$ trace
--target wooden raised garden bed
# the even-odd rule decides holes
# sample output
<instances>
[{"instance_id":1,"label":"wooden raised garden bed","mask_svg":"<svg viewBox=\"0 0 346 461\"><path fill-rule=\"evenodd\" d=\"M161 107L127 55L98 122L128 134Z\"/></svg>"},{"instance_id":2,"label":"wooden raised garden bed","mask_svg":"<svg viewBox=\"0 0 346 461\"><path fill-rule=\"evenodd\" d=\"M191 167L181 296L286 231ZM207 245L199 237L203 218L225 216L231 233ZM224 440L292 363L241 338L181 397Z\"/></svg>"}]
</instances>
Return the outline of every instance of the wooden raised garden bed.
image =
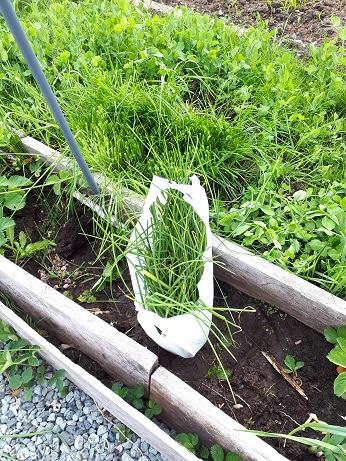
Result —
<instances>
[{"instance_id":1,"label":"wooden raised garden bed","mask_svg":"<svg viewBox=\"0 0 346 461\"><path fill-rule=\"evenodd\" d=\"M301 322L319 332L323 332L326 327L330 326L334 327L346 323L346 301L339 298L287 271L282 269L232 242L214 235L213 240L213 253L216 263L214 267L216 278L230 284L242 292L254 298L272 304ZM21 144L27 152L38 155L41 159L49 165L53 165L58 171L72 166L61 154L33 138L21 135ZM140 214L144 198L123 187L117 194L121 199L125 208L130 215ZM104 194L107 189L110 195L115 192L109 185L111 181L98 175L96 181ZM88 200L77 194L76 197L88 205Z\"/></svg>"},{"instance_id":2,"label":"wooden raised garden bed","mask_svg":"<svg viewBox=\"0 0 346 461\"><path fill-rule=\"evenodd\" d=\"M202 441L207 444L219 443L225 450L238 452L246 460L287 460L262 440L248 433L239 431L242 427L186 384L159 365L157 356L54 290L4 258L0 256L0 290L9 295L28 314L43 321L45 328L63 341L73 345L98 362L112 376L128 385L142 384L145 388L147 396L163 407L162 419L180 431L197 433ZM241 291L253 297L270 303L321 333L325 327L346 324L346 302L252 254L237 245L213 236L213 251L216 259L215 270L216 277L232 285ZM72 163L67 164L59 153L32 138L20 135L23 148L30 153L38 155L48 164L54 164L56 169L75 168ZM128 212L135 215L140 212L143 198L124 189L119 193ZM141 431L142 414L138 414L139 421L135 428L129 423L126 414L114 407L112 413L154 446L159 444ZM193 459L190 454L174 452L169 445L157 448L170 459ZM102 397L97 398L97 392L103 395L104 390L101 384L95 388L96 394L91 394L87 381L85 389L77 382L80 387L107 407ZM108 186L106 178L98 177L97 180L102 191L112 193L112 188ZM19 331L16 318L7 319L0 306L0 316ZM65 368L70 379L75 382L69 368L60 364L58 368ZM89 200L77 194L79 200L87 204ZM62 355L54 348L52 354ZM35 343L41 346L36 336ZM32 340L23 333L23 337ZM108 396L110 391L105 388Z\"/></svg>"}]
</instances>

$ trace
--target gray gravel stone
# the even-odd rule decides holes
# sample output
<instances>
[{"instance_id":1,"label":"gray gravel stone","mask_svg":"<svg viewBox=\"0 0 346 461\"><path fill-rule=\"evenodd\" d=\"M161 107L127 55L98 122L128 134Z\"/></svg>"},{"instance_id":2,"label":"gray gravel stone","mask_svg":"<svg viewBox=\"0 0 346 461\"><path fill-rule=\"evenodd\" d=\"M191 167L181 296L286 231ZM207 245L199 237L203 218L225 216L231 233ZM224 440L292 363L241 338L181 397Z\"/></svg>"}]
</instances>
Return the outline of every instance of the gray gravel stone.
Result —
<instances>
[{"instance_id":1,"label":"gray gravel stone","mask_svg":"<svg viewBox=\"0 0 346 461\"><path fill-rule=\"evenodd\" d=\"M42 394L42 388L43 390L42 386L38 385L36 385L32 390L33 393L38 395L41 396Z\"/></svg>"},{"instance_id":2,"label":"gray gravel stone","mask_svg":"<svg viewBox=\"0 0 346 461\"><path fill-rule=\"evenodd\" d=\"M6 425L8 424L1 424L0 426L0 430L1 434L6 434L8 426Z\"/></svg>"},{"instance_id":3,"label":"gray gravel stone","mask_svg":"<svg viewBox=\"0 0 346 461\"><path fill-rule=\"evenodd\" d=\"M22 447L24 448L20 448L17 453L17 457L19 461L26 460L30 457L30 452L28 448L26 447Z\"/></svg>"},{"instance_id":4,"label":"gray gravel stone","mask_svg":"<svg viewBox=\"0 0 346 461\"><path fill-rule=\"evenodd\" d=\"M155 455L151 453L149 453L149 457L150 461L157 461L157 454Z\"/></svg>"},{"instance_id":5,"label":"gray gravel stone","mask_svg":"<svg viewBox=\"0 0 346 461\"><path fill-rule=\"evenodd\" d=\"M93 400L66 380L65 384L69 389L67 396L63 400L58 390L47 386L47 378L41 383L34 386L32 390L33 394L32 400L27 402L21 401L21 396L15 398L10 395L8 386L0 374L0 385L2 392L0 392L0 435L8 434L11 430L19 433L32 432L45 432L41 434L22 439L0 439L0 452L13 457L19 461L126 461L138 459L142 461L162 461L160 456L151 454L152 458L147 456L151 447L135 434L130 435L132 442L127 440L118 445L117 440L117 435L113 430L114 424L120 423L116 419L111 423L106 421L102 416ZM61 436L64 442L59 438L57 434Z\"/></svg>"},{"instance_id":6,"label":"gray gravel stone","mask_svg":"<svg viewBox=\"0 0 346 461\"><path fill-rule=\"evenodd\" d=\"M51 413L47 418L47 421L54 421L56 420L56 416L55 413Z\"/></svg>"},{"instance_id":7,"label":"gray gravel stone","mask_svg":"<svg viewBox=\"0 0 346 461\"><path fill-rule=\"evenodd\" d=\"M159 452L153 447L150 447L149 449L149 453L155 455Z\"/></svg>"},{"instance_id":8,"label":"gray gravel stone","mask_svg":"<svg viewBox=\"0 0 346 461\"><path fill-rule=\"evenodd\" d=\"M131 456L126 452L122 454L121 461L132 461L133 457L132 459Z\"/></svg>"},{"instance_id":9,"label":"gray gravel stone","mask_svg":"<svg viewBox=\"0 0 346 461\"><path fill-rule=\"evenodd\" d=\"M88 431L92 426L92 424L87 420L85 420L84 423L85 430Z\"/></svg>"},{"instance_id":10,"label":"gray gravel stone","mask_svg":"<svg viewBox=\"0 0 346 461\"><path fill-rule=\"evenodd\" d=\"M74 396L73 392L69 392L66 396L65 399L67 403L71 402L74 398Z\"/></svg>"},{"instance_id":11,"label":"gray gravel stone","mask_svg":"<svg viewBox=\"0 0 346 461\"><path fill-rule=\"evenodd\" d=\"M123 443L122 446L124 450L130 450L132 446L132 442L131 441L127 441Z\"/></svg>"},{"instance_id":12,"label":"gray gravel stone","mask_svg":"<svg viewBox=\"0 0 346 461\"><path fill-rule=\"evenodd\" d=\"M97 430L97 435L101 436L101 435L106 433L108 432L108 428L102 425L100 425Z\"/></svg>"},{"instance_id":13,"label":"gray gravel stone","mask_svg":"<svg viewBox=\"0 0 346 461\"><path fill-rule=\"evenodd\" d=\"M64 416L65 419L68 420L72 420L73 414L72 410L67 410Z\"/></svg>"},{"instance_id":14,"label":"gray gravel stone","mask_svg":"<svg viewBox=\"0 0 346 461\"><path fill-rule=\"evenodd\" d=\"M58 461L59 455L58 453L54 452L52 452L50 456L50 461Z\"/></svg>"},{"instance_id":15,"label":"gray gravel stone","mask_svg":"<svg viewBox=\"0 0 346 461\"><path fill-rule=\"evenodd\" d=\"M78 451L82 449L84 444L84 440L82 436L80 435L78 435L75 440L74 445L74 446Z\"/></svg>"},{"instance_id":16,"label":"gray gravel stone","mask_svg":"<svg viewBox=\"0 0 346 461\"><path fill-rule=\"evenodd\" d=\"M10 445L6 444L5 444L2 449L3 452L6 453L10 453L10 452L12 448Z\"/></svg>"},{"instance_id":17,"label":"gray gravel stone","mask_svg":"<svg viewBox=\"0 0 346 461\"><path fill-rule=\"evenodd\" d=\"M29 441L29 443L27 445L28 450L32 452L34 452L36 449L35 445L33 441Z\"/></svg>"},{"instance_id":18,"label":"gray gravel stone","mask_svg":"<svg viewBox=\"0 0 346 461\"><path fill-rule=\"evenodd\" d=\"M66 446L63 443L60 447L60 452L62 453L66 453L67 455L70 451L70 448Z\"/></svg>"},{"instance_id":19,"label":"gray gravel stone","mask_svg":"<svg viewBox=\"0 0 346 461\"><path fill-rule=\"evenodd\" d=\"M141 440L140 448L143 453L146 454L148 453L148 450L149 446L147 442L145 441L143 441Z\"/></svg>"},{"instance_id":20,"label":"gray gravel stone","mask_svg":"<svg viewBox=\"0 0 346 461\"><path fill-rule=\"evenodd\" d=\"M75 402L76 404L77 409L83 409L83 403L79 400L78 400Z\"/></svg>"}]
</instances>

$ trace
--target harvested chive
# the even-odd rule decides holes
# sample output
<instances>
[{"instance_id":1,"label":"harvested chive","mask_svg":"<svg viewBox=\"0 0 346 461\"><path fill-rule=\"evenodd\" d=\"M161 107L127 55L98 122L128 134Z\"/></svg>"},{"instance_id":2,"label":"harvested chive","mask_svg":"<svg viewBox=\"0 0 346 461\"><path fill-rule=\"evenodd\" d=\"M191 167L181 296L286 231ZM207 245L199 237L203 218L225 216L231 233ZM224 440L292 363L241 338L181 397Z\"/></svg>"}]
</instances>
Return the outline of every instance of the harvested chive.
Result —
<instances>
[{"instance_id":1,"label":"harvested chive","mask_svg":"<svg viewBox=\"0 0 346 461\"><path fill-rule=\"evenodd\" d=\"M204 265L203 254L206 249L206 226L190 204L183 199L181 192L170 188L165 194L166 203L162 204L158 199L150 206L151 220L149 228L137 236L137 250L141 267L138 268L143 278L146 295L146 300L151 299L148 308L165 318L181 314L184 309L180 306L189 306L189 310L196 308L199 297L197 285L203 275ZM161 303L154 303L153 299L157 299L163 294L171 302Z\"/></svg>"}]
</instances>

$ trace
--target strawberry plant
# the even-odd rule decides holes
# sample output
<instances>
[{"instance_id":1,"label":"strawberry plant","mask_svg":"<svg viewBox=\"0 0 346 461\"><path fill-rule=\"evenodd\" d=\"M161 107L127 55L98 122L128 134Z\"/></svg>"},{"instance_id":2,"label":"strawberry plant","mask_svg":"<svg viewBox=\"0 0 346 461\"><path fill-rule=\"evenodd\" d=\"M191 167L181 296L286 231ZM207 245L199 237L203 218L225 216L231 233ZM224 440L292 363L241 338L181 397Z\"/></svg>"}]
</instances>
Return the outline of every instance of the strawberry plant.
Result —
<instances>
[{"instance_id":1,"label":"strawberry plant","mask_svg":"<svg viewBox=\"0 0 346 461\"><path fill-rule=\"evenodd\" d=\"M327 357L330 361L338 366L337 371L338 375L334 382L334 391L335 395L342 398L346 400L346 326L341 326L336 330L331 327L324 330L324 334L327 341L335 345L333 349L329 353Z\"/></svg>"},{"instance_id":2,"label":"strawberry plant","mask_svg":"<svg viewBox=\"0 0 346 461\"><path fill-rule=\"evenodd\" d=\"M6 242L5 231L15 226L15 221L9 216L5 216L6 212L10 212L11 214L21 209L25 206L25 190L24 188L32 184L31 180L22 176L15 175L10 177L0 176L0 247Z\"/></svg>"},{"instance_id":3,"label":"strawberry plant","mask_svg":"<svg viewBox=\"0 0 346 461\"><path fill-rule=\"evenodd\" d=\"M211 447L210 451L212 460L215 461L244 461L242 457L239 455L233 452L229 452L225 455L224 451L220 445L216 444Z\"/></svg>"},{"instance_id":4,"label":"strawberry plant","mask_svg":"<svg viewBox=\"0 0 346 461\"><path fill-rule=\"evenodd\" d=\"M41 365L39 360L36 356L36 352L41 349L35 345L29 345L27 341L18 337L14 329L0 320L0 341L4 347L0 350L0 374L4 373L8 375L9 385L14 395L19 395L23 390L23 396L24 400L31 400L32 396L31 387L37 382L42 382L45 374L45 367ZM63 398L67 392L62 380L65 374L64 370L57 370L53 375L48 382L49 387L55 385L61 392Z\"/></svg>"},{"instance_id":5,"label":"strawberry plant","mask_svg":"<svg viewBox=\"0 0 346 461\"><path fill-rule=\"evenodd\" d=\"M223 369L219 366L211 366L208 370L208 371L206 375L207 378L217 377L218 379L222 381L225 380L230 377L231 373L231 371L229 370Z\"/></svg>"},{"instance_id":6,"label":"strawberry plant","mask_svg":"<svg viewBox=\"0 0 346 461\"><path fill-rule=\"evenodd\" d=\"M254 190L244 197L244 201L240 207L233 207L220 218L220 224L225 232L235 238L246 246L250 246L258 251L269 260L289 269L296 274L313 281L319 277L321 286L337 294L345 294L346 284L344 269L346 254L346 235L344 231L346 226L346 184L334 182L333 184L314 193L312 188L297 191L291 194L289 185L282 184L278 192L264 193L264 188L256 194Z\"/></svg>"},{"instance_id":7,"label":"strawberry plant","mask_svg":"<svg viewBox=\"0 0 346 461\"><path fill-rule=\"evenodd\" d=\"M150 419L154 416L159 415L163 409L152 400L145 402L143 398L145 393L144 387L140 385L133 388L129 388L125 386L119 382L115 382L112 386L112 391L118 395L131 405L138 410L144 410L144 414Z\"/></svg>"},{"instance_id":8,"label":"strawberry plant","mask_svg":"<svg viewBox=\"0 0 346 461\"><path fill-rule=\"evenodd\" d=\"M203 445L200 445L198 435L191 433L178 433L175 438L178 442L194 454L198 455L199 458L213 461L244 461L242 457L236 453L232 452L225 453L222 447L218 444L212 445L209 449Z\"/></svg>"},{"instance_id":9,"label":"strawberry plant","mask_svg":"<svg viewBox=\"0 0 346 461\"><path fill-rule=\"evenodd\" d=\"M286 373L291 373L295 376L298 369L302 368L304 366L304 362L300 361L296 361L294 357L290 355L287 355L285 358L284 362L287 368L285 370Z\"/></svg>"}]
</instances>

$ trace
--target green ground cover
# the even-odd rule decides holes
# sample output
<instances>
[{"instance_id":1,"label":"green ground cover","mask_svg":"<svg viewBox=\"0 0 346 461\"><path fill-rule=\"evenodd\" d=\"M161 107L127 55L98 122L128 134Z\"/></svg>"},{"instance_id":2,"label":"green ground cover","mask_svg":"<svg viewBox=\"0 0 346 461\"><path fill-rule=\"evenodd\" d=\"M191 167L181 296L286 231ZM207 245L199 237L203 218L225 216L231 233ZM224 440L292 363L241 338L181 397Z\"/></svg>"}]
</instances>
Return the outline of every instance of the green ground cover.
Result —
<instances>
[{"instance_id":1,"label":"green ground cover","mask_svg":"<svg viewBox=\"0 0 346 461\"><path fill-rule=\"evenodd\" d=\"M200 15L183 9L181 17L174 13L162 16L151 14L122 0L92 1L14 1L17 12L82 150L92 168L144 194L153 174L183 181L196 173L209 194L213 230L259 253L271 261L342 297L346 297L346 186L345 99L346 95L344 43L345 29L340 28L339 41L325 42L319 49L311 45L309 58L301 59L260 22L241 36L223 20ZM63 152L67 152L66 145L2 18L0 22L0 83L1 99L0 118Z\"/></svg>"}]
</instances>

